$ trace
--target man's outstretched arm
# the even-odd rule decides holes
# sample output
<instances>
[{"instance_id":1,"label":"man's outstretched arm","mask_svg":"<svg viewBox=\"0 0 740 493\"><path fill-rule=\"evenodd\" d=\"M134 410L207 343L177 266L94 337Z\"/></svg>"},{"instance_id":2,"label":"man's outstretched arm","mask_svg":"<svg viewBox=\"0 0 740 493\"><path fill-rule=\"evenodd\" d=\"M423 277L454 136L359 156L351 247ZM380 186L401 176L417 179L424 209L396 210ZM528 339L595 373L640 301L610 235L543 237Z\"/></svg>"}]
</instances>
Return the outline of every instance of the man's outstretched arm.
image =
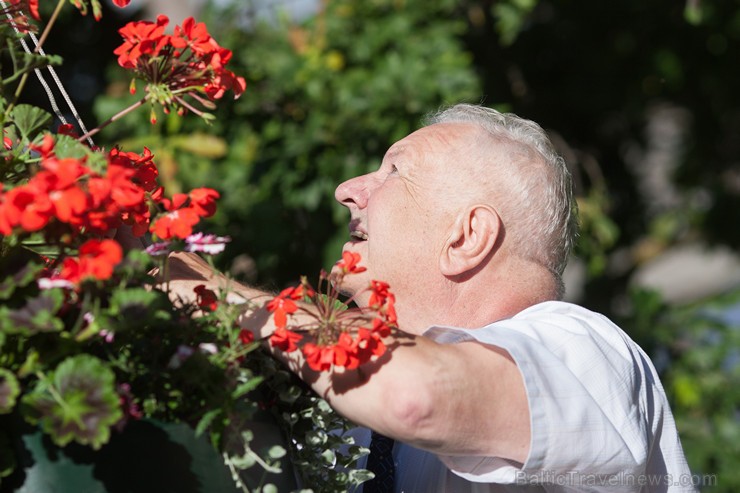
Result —
<instances>
[{"instance_id":1,"label":"man's outstretched arm","mask_svg":"<svg viewBox=\"0 0 740 493\"><path fill-rule=\"evenodd\" d=\"M352 421L411 445L444 455L495 456L522 462L526 460L530 446L530 416L524 384L518 368L505 350L475 342L440 344L428 338L402 333L383 339L389 350L378 359L351 370L335 367L331 372L315 372L308 367L300 350L288 353L272 349L273 354L308 383L340 413ZM211 267L195 254L180 253L170 256L170 289L180 296L192 298L192 288L202 283L212 289L229 287L232 301L249 299L259 307L247 312L241 321L242 326L254 332L256 337L268 337L275 329L271 315L263 306L273 295L234 282L213 271Z\"/></svg>"}]
</instances>

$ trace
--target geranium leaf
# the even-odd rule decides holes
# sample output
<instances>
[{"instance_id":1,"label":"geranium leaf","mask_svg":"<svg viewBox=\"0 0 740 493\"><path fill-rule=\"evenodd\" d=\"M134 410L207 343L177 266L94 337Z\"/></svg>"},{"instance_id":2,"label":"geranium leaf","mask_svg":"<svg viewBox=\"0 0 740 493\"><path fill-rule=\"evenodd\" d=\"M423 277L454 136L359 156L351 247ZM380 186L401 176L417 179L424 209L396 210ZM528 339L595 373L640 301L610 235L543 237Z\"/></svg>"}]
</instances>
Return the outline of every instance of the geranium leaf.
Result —
<instances>
[{"instance_id":1,"label":"geranium leaf","mask_svg":"<svg viewBox=\"0 0 740 493\"><path fill-rule=\"evenodd\" d=\"M5 277L0 283L0 300L5 300L10 299L16 289L27 286L36 279L37 274L43 269L43 265L37 264L29 263L13 274Z\"/></svg>"},{"instance_id":2,"label":"geranium leaf","mask_svg":"<svg viewBox=\"0 0 740 493\"><path fill-rule=\"evenodd\" d=\"M136 329L155 320L159 322L169 320L170 315L166 308L168 300L163 291L129 287L115 290L112 294L110 300L110 306L107 311L108 316L115 321L117 331L131 329Z\"/></svg>"},{"instance_id":3,"label":"geranium leaf","mask_svg":"<svg viewBox=\"0 0 740 493\"><path fill-rule=\"evenodd\" d=\"M40 108L26 104L20 104L13 109L11 116L23 138L30 141L34 132L42 127L48 125L51 120L51 115L47 112Z\"/></svg>"},{"instance_id":4,"label":"geranium leaf","mask_svg":"<svg viewBox=\"0 0 740 493\"><path fill-rule=\"evenodd\" d=\"M12 309L5 306L0 307L0 330L9 333L20 333L33 335L42 332L55 332L63 329L63 322L56 315L63 303L64 295L61 289L51 289L42 292L37 296L28 300L22 308Z\"/></svg>"},{"instance_id":5,"label":"geranium leaf","mask_svg":"<svg viewBox=\"0 0 740 493\"><path fill-rule=\"evenodd\" d=\"M0 414L6 414L12 411L15 405L17 398L20 393L20 387L17 379L12 372L4 368L0 368Z\"/></svg>"},{"instance_id":6,"label":"geranium leaf","mask_svg":"<svg viewBox=\"0 0 740 493\"><path fill-rule=\"evenodd\" d=\"M85 163L89 168L98 173L103 173L107 167L107 158L104 153L93 151L87 146L79 142L76 138L66 135L61 134L55 136L55 143L54 150L57 157L62 158L86 159Z\"/></svg>"},{"instance_id":7,"label":"geranium leaf","mask_svg":"<svg viewBox=\"0 0 740 493\"><path fill-rule=\"evenodd\" d=\"M110 439L110 427L118 422L123 416L120 406L119 396L115 390L115 377L113 371L100 360L92 356L83 354L67 358L48 376L38 381L34 389L22 398L26 419L33 424L38 424L44 432L48 433L57 445L64 446L72 441L98 449Z\"/></svg>"}]
</instances>

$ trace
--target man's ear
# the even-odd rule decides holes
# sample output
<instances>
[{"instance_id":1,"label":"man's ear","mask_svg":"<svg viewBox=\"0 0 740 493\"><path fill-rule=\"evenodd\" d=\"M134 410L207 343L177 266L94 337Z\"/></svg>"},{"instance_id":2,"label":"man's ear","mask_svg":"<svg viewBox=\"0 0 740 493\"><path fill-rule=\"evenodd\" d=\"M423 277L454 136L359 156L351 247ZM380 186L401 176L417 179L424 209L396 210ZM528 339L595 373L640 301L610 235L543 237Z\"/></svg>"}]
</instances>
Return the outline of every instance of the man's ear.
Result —
<instances>
[{"instance_id":1,"label":"man's ear","mask_svg":"<svg viewBox=\"0 0 740 493\"><path fill-rule=\"evenodd\" d=\"M459 216L452 229L440 257L440 272L446 276L457 276L473 270L482 264L492 251L496 249L503 234L503 229L500 217L494 209L487 205L474 205L466 210Z\"/></svg>"}]
</instances>

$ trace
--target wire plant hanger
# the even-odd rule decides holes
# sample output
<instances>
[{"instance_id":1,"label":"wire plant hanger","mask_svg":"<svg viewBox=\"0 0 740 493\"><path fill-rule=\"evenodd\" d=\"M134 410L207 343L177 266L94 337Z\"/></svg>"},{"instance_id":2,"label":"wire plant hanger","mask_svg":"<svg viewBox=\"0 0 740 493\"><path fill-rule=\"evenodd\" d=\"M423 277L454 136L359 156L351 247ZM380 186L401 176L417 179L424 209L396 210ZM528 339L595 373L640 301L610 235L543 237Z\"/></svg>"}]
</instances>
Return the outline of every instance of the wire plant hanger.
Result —
<instances>
[{"instance_id":1,"label":"wire plant hanger","mask_svg":"<svg viewBox=\"0 0 740 493\"><path fill-rule=\"evenodd\" d=\"M91 147L95 146L93 141L81 117L53 66L47 65L44 69L48 71L56 87L61 95L79 127ZM54 113L61 123L65 125L69 123L60 108L49 83L46 79L41 68L34 68L34 72L45 92ZM32 51L24 37L20 37L20 43L25 52L30 55L37 54L45 56L46 54L42 47L48 33L48 29L43 32L40 39L32 32L27 33L34 46ZM0 4L8 19L10 24L14 30L19 36L23 35L5 0L0 0ZM52 17L56 17L63 3L59 2L55 11ZM25 18L25 13L19 11L19 15ZM20 87L24 84L21 82Z\"/></svg>"}]
</instances>

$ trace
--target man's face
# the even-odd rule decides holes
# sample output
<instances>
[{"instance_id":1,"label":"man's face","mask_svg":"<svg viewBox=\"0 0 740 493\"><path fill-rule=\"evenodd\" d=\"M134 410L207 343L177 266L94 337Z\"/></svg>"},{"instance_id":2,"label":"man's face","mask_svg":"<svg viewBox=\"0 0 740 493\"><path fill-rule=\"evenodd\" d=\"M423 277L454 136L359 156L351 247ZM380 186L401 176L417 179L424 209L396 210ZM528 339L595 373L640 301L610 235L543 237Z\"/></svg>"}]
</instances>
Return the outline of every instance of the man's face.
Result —
<instances>
[{"instance_id":1,"label":"man's face","mask_svg":"<svg viewBox=\"0 0 740 493\"><path fill-rule=\"evenodd\" d=\"M362 258L361 265L367 267L366 273L346 276L344 288L353 294L361 291L372 279L388 282L397 299L399 319L403 324L403 314L410 311L408 305L418 305L433 295L432 291L443 280L439 272L439 257L454 220L455 198L465 193L463 184L468 180L459 180L459 159L463 159L461 144L468 140L472 132L469 124L438 124L423 128L393 145L386 154L381 165L377 171L351 179L339 185L335 193L336 199L350 210L350 240L344 246L344 250L359 253ZM367 296L360 295L357 300L361 305L367 302Z\"/></svg>"}]
</instances>

